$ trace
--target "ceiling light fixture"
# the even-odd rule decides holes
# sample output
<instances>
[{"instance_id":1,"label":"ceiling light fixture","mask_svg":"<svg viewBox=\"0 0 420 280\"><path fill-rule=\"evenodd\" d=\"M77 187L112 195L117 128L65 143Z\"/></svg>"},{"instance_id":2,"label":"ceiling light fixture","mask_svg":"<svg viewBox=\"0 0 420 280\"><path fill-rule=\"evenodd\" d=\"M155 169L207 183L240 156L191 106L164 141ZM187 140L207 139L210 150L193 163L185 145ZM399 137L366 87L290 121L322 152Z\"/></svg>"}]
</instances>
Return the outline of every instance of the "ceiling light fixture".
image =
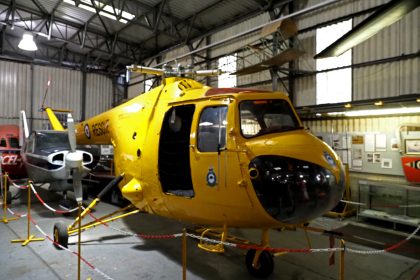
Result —
<instances>
[{"instance_id":1,"label":"ceiling light fixture","mask_svg":"<svg viewBox=\"0 0 420 280\"><path fill-rule=\"evenodd\" d=\"M28 51L35 51L38 49L36 44L34 41L33 35L31 33L25 32L22 37L22 39L18 45L19 48Z\"/></svg>"}]
</instances>

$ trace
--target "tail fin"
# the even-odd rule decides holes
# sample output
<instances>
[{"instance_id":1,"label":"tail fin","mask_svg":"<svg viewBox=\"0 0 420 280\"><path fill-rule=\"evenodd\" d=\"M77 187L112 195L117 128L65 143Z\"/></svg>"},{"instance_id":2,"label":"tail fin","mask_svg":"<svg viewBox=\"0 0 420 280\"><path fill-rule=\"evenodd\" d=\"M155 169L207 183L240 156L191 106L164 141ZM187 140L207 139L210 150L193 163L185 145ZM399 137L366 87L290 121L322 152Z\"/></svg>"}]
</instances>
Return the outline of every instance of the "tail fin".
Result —
<instances>
[{"instance_id":1,"label":"tail fin","mask_svg":"<svg viewBox=\"0 0 420 280\"><path fill-rule=\"evenodd\" d=\"M29 136L29 132L26 115L25 111L21 110L23 111L20 111L20 115L19 130L19 146L22 147L24 140Z\"/></svg>"}]
</instances>

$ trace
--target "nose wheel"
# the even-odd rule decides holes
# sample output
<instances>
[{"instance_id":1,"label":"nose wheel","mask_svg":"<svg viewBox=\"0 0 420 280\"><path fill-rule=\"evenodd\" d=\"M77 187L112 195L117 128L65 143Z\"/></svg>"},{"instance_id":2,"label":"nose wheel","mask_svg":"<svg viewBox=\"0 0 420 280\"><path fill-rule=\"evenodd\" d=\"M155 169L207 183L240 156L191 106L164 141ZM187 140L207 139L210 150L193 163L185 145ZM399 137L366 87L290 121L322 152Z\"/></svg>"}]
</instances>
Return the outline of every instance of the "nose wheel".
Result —
<instances>
[{"instance_id":1,"label":"nose wheel","mask_svg":"<svg viewBox=\"0 0 420 280\"><path fill-rule=\"evenodd\" d=\"M58 245L58 244L66 248L68 247L68 238L69 238L67 226L62 222L59 222L54 225L53 236L54 234L54 245L57 249L61 249Z\"/></svg>"},{"instance_id":2,"label":"nose wheel","mask_svg":"<svg viewBox=\"0 0 420 280\"><path fill-rule=\"evenodd\" d=\"M274 263L273 256L272 254L266 251L261 251L255 262L254 261L257 251L253 249L252 249L247 252L246 257L246 266L250 274L258 278L265 278L269 276L273 271L274 267Z\"/></svg>"}]
</instances>

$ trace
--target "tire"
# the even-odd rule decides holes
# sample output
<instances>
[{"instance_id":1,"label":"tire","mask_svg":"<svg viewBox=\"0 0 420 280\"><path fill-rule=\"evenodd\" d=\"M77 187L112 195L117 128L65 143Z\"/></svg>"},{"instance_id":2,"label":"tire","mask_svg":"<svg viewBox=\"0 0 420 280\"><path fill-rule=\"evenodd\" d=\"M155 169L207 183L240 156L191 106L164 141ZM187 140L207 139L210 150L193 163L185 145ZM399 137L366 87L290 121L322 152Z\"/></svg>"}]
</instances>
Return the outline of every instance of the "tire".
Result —
<instances>
[{"instance_id":1,"label":"tire","mask_svg":"<svg viewBox=\"0 0 420 280\"><path fill-rule=\"evenodd\" d=\"M274 264L273 255L270 253L266 251L262 251L259 257L257 268L252 265L254 257L256 253L256 250L252 249L247 252L246 257L246 266L248 270L249 273L253 276L259 278L267 278L272 273L274 268Z\"/></svg>"},{"instance_id":2,"label":"tire","mask_svg":"<svg viewBox=\"0 0 420 280\"><path fill-rule=\"evenodd\" d=\"M54 230L53 234L54 238L54 246L58 249L63 249L59 247L58 244L66 248L68 247L68 237L69 239L67 227L63 222L59 222L54 225Z\"/></svg>"}]
</instances>

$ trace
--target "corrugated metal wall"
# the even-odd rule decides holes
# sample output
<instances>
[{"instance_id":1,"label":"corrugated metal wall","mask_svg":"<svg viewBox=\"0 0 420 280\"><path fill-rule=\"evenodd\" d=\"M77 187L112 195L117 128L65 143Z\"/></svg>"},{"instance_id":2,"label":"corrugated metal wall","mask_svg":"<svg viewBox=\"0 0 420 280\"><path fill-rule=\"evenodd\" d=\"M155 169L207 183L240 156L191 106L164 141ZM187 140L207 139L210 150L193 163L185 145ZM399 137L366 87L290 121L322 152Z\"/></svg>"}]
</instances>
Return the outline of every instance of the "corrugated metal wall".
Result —
<instances>
[{"instance_id":1,"label":"corrugated metal wall","mask_svg":"<svg viewBox=\"0 0 420 280\"><path fill-rule=\"evenodd\" d=\"M267 12L256 17L247 20L239 24L225 29L212 35L211 38L211 43L218 42L225 38L233 36L237 34L253 28L262 24L271 21ZM211 57L215 57L231 53L244 46L256 40L259 36L258 31L257 33L253 33L243 37L228 44L215 48L211 50Z\"/></svg>"},{"instance_id":2,"label":"corrugated metal wall","mask_svg":"<svg viewBox=\"0 0 420 280\"><path fill-rule=\"evenodd\" d=\"M86 83L86 109L85 115L86 119L105 111L112 107L112 95L113 87L112 80L104 75L92 74L87 74Z\"/></svg>"},{"instance_id":3,"label":"corrugated metal wall","mask_svg":"<svg viewBox=\"0 0 420 280\"><path fill-rule=\"evenodd\" d=\"M25 110L27 116L32 129L38 129L47 128L48 122L46 114L40 111L47 88L48 81L51 81L45 100L45 106L50 106L56 109L71 109L75 119L80 121L82 109L82 103L81 99L82 91L82 72L60 68L33 65L4 61L0 61L0 101L0 124L18 124L19 114L20 110ZM113 93L112 80L108 77L102 75L92 74L87 74L86 89L86 116L88 117L108 109L112 106L112 99Z\"/></svg>"},{"instance_id":4,"label":"corrugated metal wall","mask_svg":"<svg viewBox=\"0 0 420 280\"><path fill-rule=\"evenodd\" d=\"M387 117L383 117L355 118L332 120L324 120L304 121L304 126L310 129L312 133L330 133L333 131L334 133L367 132L379 132L388 133L397 132L398 127L402 124L413 123L420 123L420 116L389 116Z\"/></svg>"},{"instance_id":5,"label":"corrugated metal wall","mask_svg":"<svg viewBox=\"0 0 420 280\"><path fill-rule=\"evenodd\" d=\"M39 66L34 66L33 94L33 111L31 115L34 119L33 125L33 129L47 128L48 120L42 120L46 118L46 114L38 110L42 107L42 105L47 87L48 80L50 84L45 100L45 106L49 106L55 109L71 109L75 120L80 120L81 116L81 100L82 78L81 72L67 69Z\"/></svg>"},{"instance_id":6,"label":"corrugated metal wall","mask_svg":"<svg viewBox=\"0 0 420 280\"><path fill-rule=\"evenodd\" d=\"M21 110L29 110L31 101L30 96L30 65L4 61L0 61L0 124L18 124L19 112Z\"/></svg>"}]
</instances>

